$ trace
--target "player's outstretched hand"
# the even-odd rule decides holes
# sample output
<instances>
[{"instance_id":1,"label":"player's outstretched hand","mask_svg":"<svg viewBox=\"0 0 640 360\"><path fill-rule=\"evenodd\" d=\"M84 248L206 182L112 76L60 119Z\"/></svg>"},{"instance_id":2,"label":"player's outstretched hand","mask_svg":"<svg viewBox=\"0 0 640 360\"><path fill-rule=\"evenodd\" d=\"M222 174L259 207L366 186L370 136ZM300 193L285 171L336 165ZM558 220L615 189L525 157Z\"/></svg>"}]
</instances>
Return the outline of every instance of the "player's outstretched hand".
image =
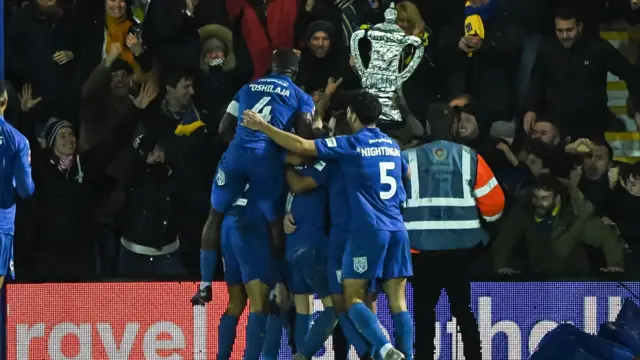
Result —
<instances>
[{"instance_id":1,"label":"player's outstretched hand","mask_svg":"<svg viewBox=\"0 0 640 360\"><path fill-rule=\"evenodd\" d=\"M201 289L198 290L195 295L191 298L191 302L193 306L203 306L207 303L209 303L212 299L212 290L211 286L206 286L205 288Z\"/></svg>"},{"instance_id":2,"label":"player's outstretched hand","mask_svg":"<svg viewBox=\"0 0 640 360\"><path fill-rule=\"evenodd\" d=\"M262 116L255 112L251 110L245 110L243 113L243 118L242 125L250 129L260 131L263 126L267 125L267 123Z\"/></svg>"}]
</instances>

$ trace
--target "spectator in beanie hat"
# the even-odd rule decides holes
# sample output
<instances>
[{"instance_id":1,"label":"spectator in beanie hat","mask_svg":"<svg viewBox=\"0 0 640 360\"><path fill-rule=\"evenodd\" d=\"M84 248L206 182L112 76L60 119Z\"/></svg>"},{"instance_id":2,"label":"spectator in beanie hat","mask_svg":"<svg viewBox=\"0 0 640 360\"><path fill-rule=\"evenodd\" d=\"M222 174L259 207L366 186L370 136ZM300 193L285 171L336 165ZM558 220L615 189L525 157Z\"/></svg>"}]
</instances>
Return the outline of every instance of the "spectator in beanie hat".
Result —
<instances>
[{"instance_id":1,"label":"spectator in beanie hat","mask_svg":"<svg viewBox=\"0 0 640 360\"><path fill-rule=\"evenodd\" d=\"M110 136L121 141L110 141L95 146L89 150L78 154L76 136L73 125L68 121L52 117L45 126L40 139L41 148L33 147L32 160L34 182L38 183L38 191L34 196L35 215L30 220L35 244L26 248L37 249L32 259L39 265L34 270L34 277L40 280L65 280L90 279L96 276L95 238L94 233L95 223L93 217L94 211L104 195L112 190L115 184L104 176L104 168L122 145L123 135L132 132L136 122L125 122Z\"/></svg>"}]
</instances>

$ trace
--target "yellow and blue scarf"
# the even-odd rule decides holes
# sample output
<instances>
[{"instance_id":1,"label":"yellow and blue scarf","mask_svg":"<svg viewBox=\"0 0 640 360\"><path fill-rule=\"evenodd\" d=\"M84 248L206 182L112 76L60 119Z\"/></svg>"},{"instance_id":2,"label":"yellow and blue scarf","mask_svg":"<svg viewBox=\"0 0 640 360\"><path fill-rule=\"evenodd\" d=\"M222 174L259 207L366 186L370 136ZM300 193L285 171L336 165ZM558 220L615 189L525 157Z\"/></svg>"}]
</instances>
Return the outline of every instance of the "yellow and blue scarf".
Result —
<instances>
[{"instance_id":1,"label":"yellow and blue scarf","mask_svg":"<svg viewBox=\"0 0 640 360\"><path fill-rule=\"evenodd\" d=\"M485 38L485 34L484 21L488 21L492 18L494 13L496 0L489 0L487 4L479 6L472 6L471 2L467 1L465 5L465 25L464 23L465 36L478 36L483 39ZM473 50L466 55L472 58L473 54Z\"/></svg>"},{"instance_id":2,"label":"yellow and blue scarf","mask_svg":"<svg viewBox=\"0 0 640 360\"><path fill-rule=\"evenodd\" d=\"M166 101L163 101L162 105L162 109L164 113L168 116L173 118L179 121L174 132L176 136L188 136L190 135L199 128L205 126L205 124L200 118L200 116L196 108L191 104L180 111L176 112L169 109Z\"/></svg>"}]
</instances>

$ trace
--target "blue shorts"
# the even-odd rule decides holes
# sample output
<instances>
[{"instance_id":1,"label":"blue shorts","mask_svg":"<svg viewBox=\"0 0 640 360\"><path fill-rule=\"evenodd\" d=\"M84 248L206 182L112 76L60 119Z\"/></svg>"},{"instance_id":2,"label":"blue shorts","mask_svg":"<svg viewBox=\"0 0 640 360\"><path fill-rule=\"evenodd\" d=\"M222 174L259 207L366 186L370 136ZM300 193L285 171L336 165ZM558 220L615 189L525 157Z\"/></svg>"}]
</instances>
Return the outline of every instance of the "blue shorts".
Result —
<instances>
[{"instance_id":1,"label":"blue shorts","mask_svg":"<svg viewBox=\"0 0 640 360\"><path fill-rule=\"evenodd\" d=\"M270 222L280 219L284 216L285 190L284 163L280 152L263 150L245 147L235 146L228 149L220 160L211 192L211 203L214 210L221 213L226 213L230 210L232 205L244 192L247 184L251 184L246 197L249 201L255 201L266 219Z\"/></svg>"},{"instance_id":2,"label":"blue shorts","mask_svg":"<svg viewBox=\"0 0 640 360\"><path fill-rule=\"evenodd\" d=\"M327 259L327 271L330 293L339 295L343 295L342 274L342 265L349 231L345 230L332 228L330 234L329 245ZM378 294L381 290L381 284L377 282L372 282L368 291L368 292Z\"/></svg>"},{"instance_id":3,"label":"blue shorts","mask_svg":"<svg viewBox=\"0 0 640 360\"><path fill-rule=\"evenodd\" d=\"M330 295L328 279L327 278L327 250L321 246L295 246L295 241L290 241L290 235L287 239L287 261L289 265L288 273L289 279L288 286L291 293L295 295L316 293L321 298ZM324 238L318 241L304 242L307 244L311 243L316 244L326 244L327 240Z\"/></svg>"},{"instance_id":4,"label":"blue shorts","mask_svg":"<svg viewBox=\"0 0 640 360\"><path fill-rule=\"evenodd\" d=\"M273 259L268 244L269 237L270 235L267 228L256 228L248 230L238 228L237 218L230 216L226 216L223 221L221 232L221 248L224 271L224 276L225 282L229 285L242 285L254 280L258 280L270 287L274 286L278 279L277 275L274 271Z\"/></svg>"},{"instance_id":5,"label":"blue shorts","mask_svg":"<svg viewBox=\"0 0 640 360\"><path fill-rule=\"evenodd\" d=\"M10 234L0 233L0 276L5 276L11 279L15 279L14 265L13 244L14 236Z\"/></svg>"},{"instance_id":6,"label":"blue shorts","mask_svg":"<svg viewBox=\"0 0 640 360\"><path fill-rule=\"evenodd\" d=\"M409 239L406 231L364 230L351 231L345 249L342 266L342 274L344 279L364 279L373 280L379 278L386 280L395 278L408 277L413 275Z\"/></svg>"},{"instance_id":7,"label":"blue shorts","mask_svg":"<svg viewBox=\"0 0 640 360\"><path fill-rule=\"evenodd\" d=\"M327 272L329 287L331 294L343 294L342 281L342 263L348 235L348 230L344 230L332 228L330 232L328 253L327 256Z\"/></svg>"}]
</instances>

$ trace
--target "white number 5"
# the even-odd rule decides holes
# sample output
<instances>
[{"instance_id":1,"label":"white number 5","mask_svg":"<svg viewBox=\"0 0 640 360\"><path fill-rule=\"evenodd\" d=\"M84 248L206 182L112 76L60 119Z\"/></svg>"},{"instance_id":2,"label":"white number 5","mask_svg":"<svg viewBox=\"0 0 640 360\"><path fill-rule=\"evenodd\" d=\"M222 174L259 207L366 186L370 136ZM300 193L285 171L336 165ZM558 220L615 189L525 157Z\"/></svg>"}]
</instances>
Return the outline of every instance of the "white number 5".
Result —
<instances>
[{"instance_id":1,"label":"white number 5","mask_svg":"<svg viewBox=\"0 0 640 360\"><path fill-rule=\"evenodd\" d=\"M266 96L265 96L257 103L255 105L251 110L260 114L263 119L267 122L270 122L271 118L271 111L272 107L270 106L265 106L271 99L270 97Z\"/></svg>"},{"instance_id":2,"label":"white number 5","mask_svg":"<svg viewBox=\"0 0 640 360\"><path fill-rule=\"evenodd\" d=\"M394 177L388 175L388 171L395 169L396 164L393 162L382 162L379 164L380 174L380 183L383 184L389 185L390 189L387 191L380 191L380 199L385 200L392 198L395 194L397 190L397 183Z\"/></svg>"}]
</instances>

